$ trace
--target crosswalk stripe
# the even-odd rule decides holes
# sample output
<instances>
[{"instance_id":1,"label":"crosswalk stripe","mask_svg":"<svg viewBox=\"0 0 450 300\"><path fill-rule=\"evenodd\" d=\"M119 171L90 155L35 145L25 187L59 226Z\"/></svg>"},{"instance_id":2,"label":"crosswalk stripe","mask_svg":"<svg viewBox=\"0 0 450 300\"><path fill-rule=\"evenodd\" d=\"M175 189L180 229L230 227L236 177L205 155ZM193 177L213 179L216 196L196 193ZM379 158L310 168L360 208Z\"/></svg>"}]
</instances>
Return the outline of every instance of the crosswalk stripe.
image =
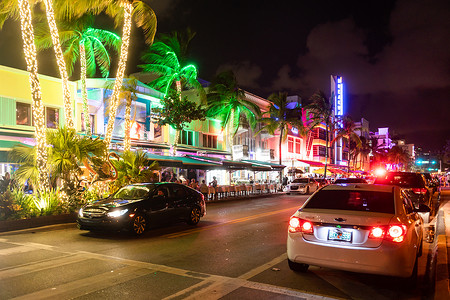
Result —
<instances>
[{"instance_id":1,"label":"crosswalk stripe","mask_svg":"<svg viewBox=\"0 0 450 300\"><path fill-rule=\"evenodd\" d=\"M49 288L14 298L15 299L31 299L35 300L42 299L70 299L78 297L117 285L151 273L154 271L150 269L137 268L130 266L126 266L118 269L82 279L72 281L68 283Z\"/></svg>"},{"instance_id":2,"label":"crosswalk stripe","mask_svg":"<svg viewBox=\"0 0 450 300\"><path fill-rule=\"evenodd\" d=\"M26 274L43 270L51 268L56 268L65 265L82 261L87 259L89 259L80 255L73 255L69 256L65 256L56 258L49 259L42 261L31 263L25 265L12 267L1 270L0 268L0 281L11 277L20 276Z\"/></svg>"}]
</instances>

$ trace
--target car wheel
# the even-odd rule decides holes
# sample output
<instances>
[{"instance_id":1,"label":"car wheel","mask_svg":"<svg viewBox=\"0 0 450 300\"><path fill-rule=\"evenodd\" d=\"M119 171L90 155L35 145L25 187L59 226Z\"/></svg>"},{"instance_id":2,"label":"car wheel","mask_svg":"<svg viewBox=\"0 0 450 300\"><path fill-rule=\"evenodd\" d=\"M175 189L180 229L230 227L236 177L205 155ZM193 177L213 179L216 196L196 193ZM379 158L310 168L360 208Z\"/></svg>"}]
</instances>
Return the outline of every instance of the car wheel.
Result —
<instances>
[{"instance_id":1,"label":"car wheel","mask_svg":"<svg viewBox=\"0 0 450 300\"><path fill-rule=\"evenodd\" d=\"M292 261L288 259L288 264L290 269L296 272L307 272L309 265L308 264L298 263Z\"/></svg>"},{"instance_id":2,"label":"car wheel","mask_svg":"<svg viewBox=\"0 0 450 300\"><path fill-rule=\"evenodd\" d=\"M133 225L132 230L135 235L142 235L145 231L146 230L147 222L146 218L142 215L136 215L133 221Z\"/></svg>"},{"instance_id":3,"label":"car wheel","mask_svg":"<svg viewBox=\"0 0 450 300\"><path fill-rule=\"evenodd\" d=\"M190 212L187 222L190 225L196 225L199 223L201 215L201 212L199 208L197 207L193 207Z\"/></svg>"},{"instance_id":4,"label":"car wheel","mask_svg":"<svg viewBox=\"0 0 450 300\"><path fill-rule=\"evenodd\" d=\"M286 192L286 195L290 195L290 193L288 192Z\"/></svg>"}]
</instances>

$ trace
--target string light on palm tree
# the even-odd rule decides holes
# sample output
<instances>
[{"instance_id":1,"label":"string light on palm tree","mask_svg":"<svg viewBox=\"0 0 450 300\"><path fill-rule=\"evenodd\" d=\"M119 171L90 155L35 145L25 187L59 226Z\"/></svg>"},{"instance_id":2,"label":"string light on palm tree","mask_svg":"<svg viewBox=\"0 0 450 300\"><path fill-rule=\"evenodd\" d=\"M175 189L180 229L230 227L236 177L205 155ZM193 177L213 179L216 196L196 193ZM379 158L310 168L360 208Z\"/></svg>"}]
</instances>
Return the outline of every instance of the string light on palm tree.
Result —
<instances>
[{"instance_id":1,"label":"string light on palm tree","mask_svg":"<svg viewBox=\"0 0 450 300\"><path fill-rule=\"evenodd\" d=\"M111 103L109 119L106 132L104 141L107 149L109 148L111 141L113 131L117 108L119 103L118 98L123 79L124 78L125 70L128 54L128 48L130 39L131 23L132 19L131 18L133 7L132 3L126 2L122 4L124 7L124 25L123 32L120 59L117 74L112 96L111 97Z\"/></svg>"},{"instance_id":2,"label":"string light on palm tree","mask_svg":"<svg viewBox=\"0 0 450 300\"><path fill-rule=\"evenodd\" d=\"M74 123L72 109L72 104L70 92L68 79L68 75L65 61L63 56L58 30L55 19L55 15L53 9L53 5L52 0L44 0L45 5L46 9L46 14L54 49L58 67L60 72L60 75L62 79L63 90L64 104L64 110L65 114L66 124L69 128L74 128Z\"/></svg>"},{"instance_id":3,"label":"string light on palm tree","mask_svg":"<svg viewBox=\"0 0 450 300\"><path fill-rule=\"evenodd\" d=\"M44 109L41 96L41 92L37 69L36 48L34 42L34 32L32 24L32 20L31 9L28 0L19 0L18 2L21 25L21 29L24 46L24 52L28 70L33 102L32 107L32 113L35 125L36 155L36 162L39 173L38 184L38 191L43 192L49 189L49 185L47 165L47 153L45 136Z\"/></svg>"}]
</instances>

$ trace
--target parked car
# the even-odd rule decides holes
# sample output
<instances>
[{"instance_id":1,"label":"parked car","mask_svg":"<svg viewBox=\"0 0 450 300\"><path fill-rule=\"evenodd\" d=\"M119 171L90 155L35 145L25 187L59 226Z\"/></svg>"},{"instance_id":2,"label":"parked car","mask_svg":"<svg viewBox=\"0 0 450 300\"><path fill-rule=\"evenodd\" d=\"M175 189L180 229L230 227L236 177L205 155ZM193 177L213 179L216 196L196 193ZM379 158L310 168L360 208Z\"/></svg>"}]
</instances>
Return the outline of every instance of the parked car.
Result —
<instances>
[{"instance_id":1,"label":"parked car","mask_svg":"<svg viewBox=\"0 0 450 300\"><path fill-rule=\"evenodd\" d=\"M432 177L430 173L422 173L426 180L426 183L428 187L432 189L433 194L437 191L440 185L440 183L438 179Z\"/></svg>"},{"instance_id":2,"label":"parked car","mask_svg":"<svg viewBox=\"0 0 450 300\"><path fill-rule=\"evenodd\" d=\"M306 272L310 265L338 269L355 272L404 277L414 277L417 273L417 260L422 254L423 232L423 220L417 213L429 211L428 207L422 204L419 209L415 209L411 201L401 188L397 186L362 184L350 184L346 185L327 185L310 197L298 211L290 218L288 230L287 247L288 266L295 271Z\"/></svg>"},{"instance_id":3,"label":"parked car","mask_svg":"<svg viewBox=\"0 0 450 300\"><path fill-rule=\"evenodd\" d=\"M396 185L409 190L408 192L415 207L418 208L420 204L424 204L428 206L433 210L432 195L433 193L431 188L427 186L425 177L421 173L411 172L387 172L384 176L378 177L375 180L374 184L381 184Z\"/></svg>"},{"instance_id":4,"label":"parked car","mask_svg":"<svg viewBox=\"0 0 450 300\"><path fill-rule=\"evenodd\" d=\"M78 227L82 230L125 230L130 231L137 235L143 234L151 225L171 222L172 221L184 220L191 225L196 225L206 213L206 206L203 194L185 185L174 183L141 183L124 186L108 198L99 200L87 205L80 209L77 220Z\"/></svg>"},{"instance_id":5,"label":"parked car","mask_svg":"<svg viewBox=\"0 0 450 300\"><path fill-rule=\"evenodd\" d=\"M342 184L359 183L368 183L365 179L361 178L338 178L332 183L335 184Z\"/></svg>"},{"instance_id":6,"label":"parked car","mask_svg":"<svg viewBox=\"0 0 450 300\"><path fill-rule=\"evenodd\" d=\"M319 187L319 188L326 185L330 184L330 181L328 179L324 178L314 178L314 180L318 183Z\"/></svg>"},{"instance_id":7,"label":"parked car","mask_svg":"<svg viewBox=\"0 0 450 300\"><path fill-rule=\"evenodd\" d=\"M286 194L295 193L309 194L310 193L316 191L319 187L319 183L312 178L308 178L306 177L304 178L298 178L294 179L291 183L288 184Z\"/></svg>"}]
</instances>

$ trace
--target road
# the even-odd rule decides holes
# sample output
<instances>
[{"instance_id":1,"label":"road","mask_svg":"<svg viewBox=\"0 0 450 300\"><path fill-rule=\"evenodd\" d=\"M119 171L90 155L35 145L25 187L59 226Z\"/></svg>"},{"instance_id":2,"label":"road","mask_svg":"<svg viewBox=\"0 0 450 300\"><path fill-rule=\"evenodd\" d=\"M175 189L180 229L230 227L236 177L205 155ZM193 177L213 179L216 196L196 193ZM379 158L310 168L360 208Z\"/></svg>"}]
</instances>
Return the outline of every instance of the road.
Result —
<instances>
[{"instance_id":1,"label":"road","mask_svg":"<svg viewBox=\"0 0 450 300\"><path fill-rule=\"evenodd\" d=\"M77 229L74 224L69 224L0 234L0 299L189 299L414 299L427 298L427 260L430 244L424 243L424 253L419 262L419 282L415 288L408 288L402 280L388 277L360 274L310 266L308 273L301 274L295 273L287 267L286 248L287 226L289 218L305 200L306 196L278 195L255 199L233 200L208 204L206 217L194 228L182 223L153 229L138 238L121 233L111 233L95 234Z\"/></svg>"}]
</instances>

